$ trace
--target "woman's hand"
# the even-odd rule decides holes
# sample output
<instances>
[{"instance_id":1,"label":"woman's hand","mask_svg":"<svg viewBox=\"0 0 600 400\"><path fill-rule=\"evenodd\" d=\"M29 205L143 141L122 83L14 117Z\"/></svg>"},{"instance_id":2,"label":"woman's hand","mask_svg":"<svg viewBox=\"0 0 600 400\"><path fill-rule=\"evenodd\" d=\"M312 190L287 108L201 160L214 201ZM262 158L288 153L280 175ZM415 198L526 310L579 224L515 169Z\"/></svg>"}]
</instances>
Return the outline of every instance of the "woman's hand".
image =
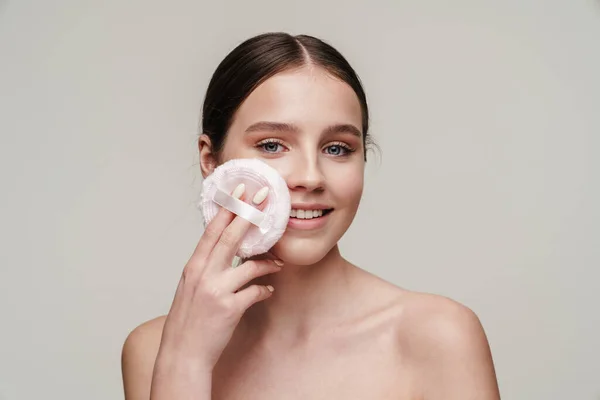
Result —
<instances>
[{"instance_id":1,"label":"woman's hand","mask_svg":"<svg viewBox=\"0 0 600 400\"><path fill-rule=\"evenodd\" d=\"M243 314L250 306L271 296L273 290L271 286L252 285L241 289L255 278L280 271L282 263L277 260L257 260L247 261L235 268L231 268L231 262L237 251L241 241L251 224L247 221L222 208L207 226L193 254L184 269L170 310L166 320L153 374L151 399L156 400L162 399L177 400L187 398L201 398L203 392L206 399L210 398L210 378L214 367L230 339ZM266 197L265 189L258 192L253 199L254 206L260 205ZM244 188L241 184L232 194L242 199Z\"/></svg>"}]
</instances>

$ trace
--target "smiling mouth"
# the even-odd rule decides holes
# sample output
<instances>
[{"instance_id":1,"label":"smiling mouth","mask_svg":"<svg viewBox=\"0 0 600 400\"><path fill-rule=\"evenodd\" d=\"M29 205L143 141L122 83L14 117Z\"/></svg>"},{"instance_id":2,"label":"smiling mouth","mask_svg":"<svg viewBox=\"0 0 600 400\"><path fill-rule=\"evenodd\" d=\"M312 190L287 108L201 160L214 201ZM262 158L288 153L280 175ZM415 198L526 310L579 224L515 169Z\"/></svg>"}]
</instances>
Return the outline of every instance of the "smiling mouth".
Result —
<instances>
[{"instance_id":1,"label":"smiling mouth","mask_svg":"<svg viewBox=\"0 0 600 400\"><path fill-rule=\"evenodd\" d=\"M329 209L307 210L300 209L296 210L297 209L292 209L290 213L290 218L304 220L320 218L332 212L333 208Z\"/></svg>"}]
</instances>

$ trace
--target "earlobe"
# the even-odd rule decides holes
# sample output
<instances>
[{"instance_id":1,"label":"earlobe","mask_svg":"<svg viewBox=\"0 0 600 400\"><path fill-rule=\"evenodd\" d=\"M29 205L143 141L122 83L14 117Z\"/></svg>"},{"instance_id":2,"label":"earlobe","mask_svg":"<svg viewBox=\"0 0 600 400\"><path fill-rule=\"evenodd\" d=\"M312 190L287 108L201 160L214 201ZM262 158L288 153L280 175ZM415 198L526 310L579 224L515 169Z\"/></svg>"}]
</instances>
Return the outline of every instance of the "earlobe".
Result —
<instances>
[{"instance_id":1,"label":"earlobe","mask_svg":"<svg viewBox=\"0 0 600 400\"><path fill-rule=\"evenodd\" d=\"M205 134L201 134L198 140L198 144L200 164L201 172L204 179L213 172L216 167L216 160L212 150L212 144L209 136Z\"/></svg>"}]
</instances>

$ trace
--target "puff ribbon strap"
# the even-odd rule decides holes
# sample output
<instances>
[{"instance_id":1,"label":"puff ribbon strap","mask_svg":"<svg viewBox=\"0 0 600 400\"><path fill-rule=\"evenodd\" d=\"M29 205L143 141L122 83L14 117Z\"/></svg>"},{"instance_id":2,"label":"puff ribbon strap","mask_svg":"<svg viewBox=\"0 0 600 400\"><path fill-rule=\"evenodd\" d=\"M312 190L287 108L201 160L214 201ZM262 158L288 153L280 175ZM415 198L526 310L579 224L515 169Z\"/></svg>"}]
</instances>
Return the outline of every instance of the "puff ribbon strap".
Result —
<instances>
[{"instance_id":1,"label":"puff ribbon strap","mask_svg":"<svg viewBox=\"0 0 600 400\"><path fill-rule=\"evenodd\" d=\"M213 201L222 207L257 226L262 230L267 228L265 225L266 221L265 214L259 210L225 192L219 188L217 188L213 197Z\"/></svg>"}]
</instances>

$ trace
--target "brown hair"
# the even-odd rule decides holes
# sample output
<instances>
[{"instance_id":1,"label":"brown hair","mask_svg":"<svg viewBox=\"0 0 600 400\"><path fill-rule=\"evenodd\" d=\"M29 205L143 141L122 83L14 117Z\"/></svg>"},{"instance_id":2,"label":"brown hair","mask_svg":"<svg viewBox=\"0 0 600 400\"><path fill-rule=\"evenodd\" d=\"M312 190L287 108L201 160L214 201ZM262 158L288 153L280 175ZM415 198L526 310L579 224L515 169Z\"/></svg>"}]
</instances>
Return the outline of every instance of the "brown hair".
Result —
<instances>
[{"instance_id":1,"label":"brown hair","mask_svg":"<svg viewBox=\"0 0 600 400\"><path fill-rule=\"evenodd\" d=\"M367 146L373 143L368 133L369 117L366 96L359 77L344 57L330 45L319 39L308 35L293 36L282 32L261 34L246 40L229 53L218 66L213 75L207 89L202 110L201 132L210 137L213 154L218 155L222 149L234 115L241 104L258 85L279 72L312 64L323 68L352 87L358 98L362 112L362 126L365 161Z\"/></svg>"}]
</instances>

